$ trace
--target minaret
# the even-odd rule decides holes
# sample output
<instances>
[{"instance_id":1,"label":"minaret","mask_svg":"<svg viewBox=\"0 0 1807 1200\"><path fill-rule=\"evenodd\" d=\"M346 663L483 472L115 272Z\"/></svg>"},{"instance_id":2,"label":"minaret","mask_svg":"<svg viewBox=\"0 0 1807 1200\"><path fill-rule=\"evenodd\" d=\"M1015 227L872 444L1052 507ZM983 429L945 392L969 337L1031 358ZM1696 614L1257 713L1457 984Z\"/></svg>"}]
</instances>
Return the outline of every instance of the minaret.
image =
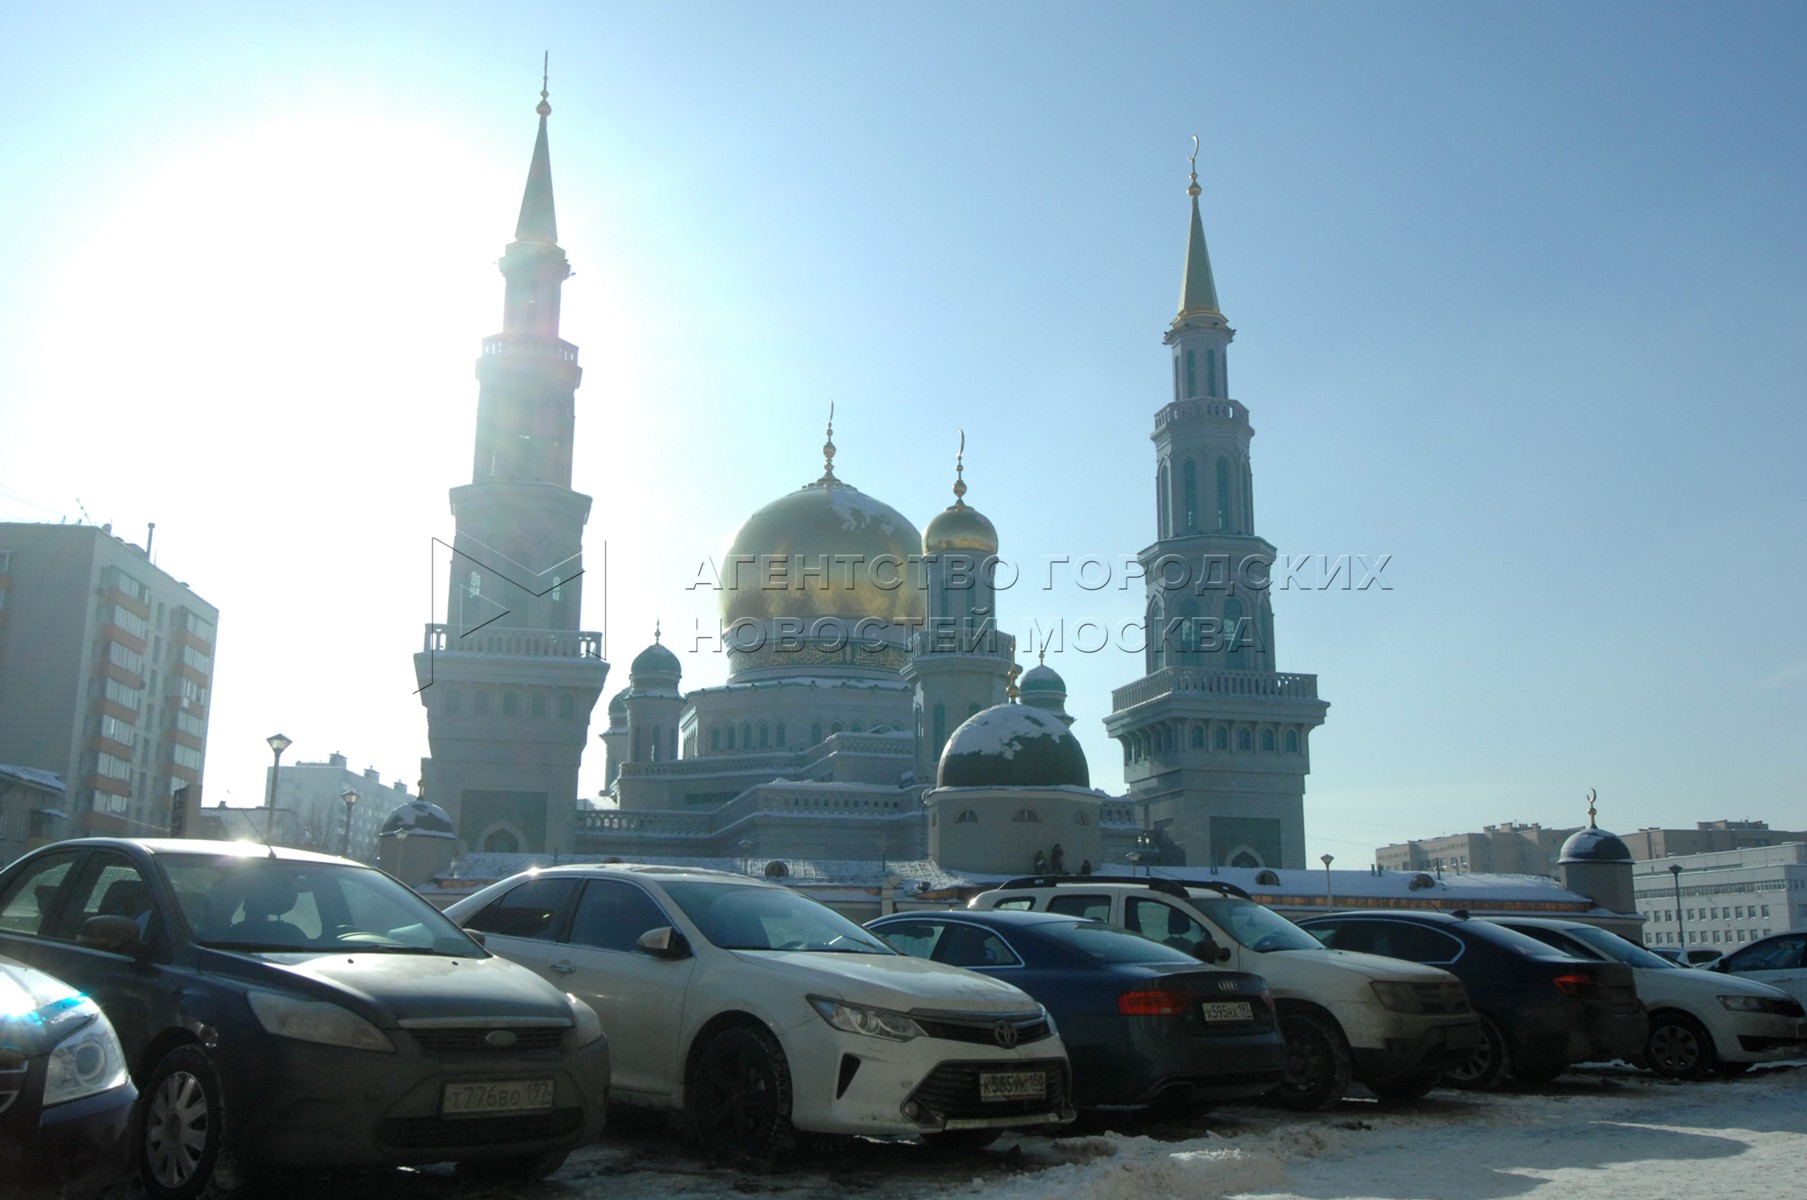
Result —
<instances>
[{"instance_id":1,"label":"minaret","mask_svg":"<svg viewBox=\"0 0 1807 1200\"><path fill-rule=\"evenodd\" d=\"M967 718L1004 700L1015 640L997 630L994 582L998 561L998 536L991 521L963 500L968 489L963 477L964 436L961 432L953 488L954 502L930 521L922 536L924 583L928 609L923 629L912 639L912 651L902 677L913 686L916 729L916 779L932 781L941 751L950 733Z\"/></svg>"},{"instance_id":2,"label":"minaret","mask_svg":"<svg viewBox=\"0 0 1807 1200\"><path fill-rule=\"evenodd\" d=\"M1200 213L1196 138L1189 182L1190 220L1179 308L1163 337L1172 359L1172 397L1155 415L1155 541L1138 555L1147 584L1145 678L1117 691L1106 729L1123 743L1125 778L1164 851L1195 865L1304 866L1303 796L1310 730L1322 722L1327 706L1316 699L1316 677L1278 674L1268 582L1275 548L1255 533L1248 409L1229 395L1227 350L1235 335L1220 307Z\"/></svg>"},{"instance_id":3,"label":"minaret","mask_svg":"<svg viewBox=\"0 0 1807 1200\"><path fill-rule=\"evenodd\" d=\"M484 340L475 371L480 384L471 482L450 492L455 528L445 624L428 626L426 647L415 659L421 699L428 712L430 756L422 765L430 795L451 814L463 851L569 852L573 847L578 772L590 715L607 676L598 633L581 631L582 536L592 499L571 489L575 394L581 378L577 347L559 338L559 297L570 267L557 238L547 127L551 109L543 82L536 139L515 233L498 266L506 282L502 332Z\"/></svg>"}]
</instances>

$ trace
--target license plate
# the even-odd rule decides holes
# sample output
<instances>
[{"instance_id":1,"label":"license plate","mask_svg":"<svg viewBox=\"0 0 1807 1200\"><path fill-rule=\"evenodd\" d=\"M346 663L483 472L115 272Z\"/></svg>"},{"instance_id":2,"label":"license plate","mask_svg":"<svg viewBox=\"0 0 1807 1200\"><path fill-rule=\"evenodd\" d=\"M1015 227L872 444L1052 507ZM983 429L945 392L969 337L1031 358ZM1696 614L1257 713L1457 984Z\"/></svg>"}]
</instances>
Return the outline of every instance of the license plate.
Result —
<instances>
[{"instance_id":1,"label":"license plate","mask_svg":"<svg viewBox=\"0 0 1807 1200\"><path fill-rule=\"evenodd\" d=\"M555 1084L549 1079L457 1082L443 1085L441 1114L448 1115L528 1111L552 1108Z\"/></svg>"},{"instance_id":2,"label":"license plate","mask_svg":"<svg viewBox=\"0 0 1807 1200\"><path fill-rule=\"evenodd\" d=\"M1045 1098L1047 1091L1047 1079L1046 1072L1023 1072L983 1073L979 1076L980 1100L987 1102Z\"/></svg>"},{"instance_id":3,"label":"license plate","mask_svg":"<svg viewBox=\"0 0 1807 1200\"><path fill-rule=\"evenodd\" d=\"M1252 1020L1252 1006L1250 1002L1208 1002L1201 1005L1203 1017L1208 1022L1246 1022Z\"/></svg>"}]
</instances>

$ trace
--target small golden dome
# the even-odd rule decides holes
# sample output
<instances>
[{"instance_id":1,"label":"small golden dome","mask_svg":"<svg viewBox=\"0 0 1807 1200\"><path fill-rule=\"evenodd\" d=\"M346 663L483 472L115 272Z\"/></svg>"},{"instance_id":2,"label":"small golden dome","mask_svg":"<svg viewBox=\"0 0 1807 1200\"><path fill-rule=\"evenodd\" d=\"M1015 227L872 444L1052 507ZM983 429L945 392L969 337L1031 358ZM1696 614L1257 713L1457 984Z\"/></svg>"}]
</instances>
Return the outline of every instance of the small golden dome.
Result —
<instances>
[{"instance_id":1,"label":"small golden dome","mask_svg":"<svg viewBox=\"0 0 1807 1200\"><path fill-rule=\"evenodd\" d=\"M936 554L950 552L970 552L980 556L994 556L998 550L998 536L992 522L976 509L957 503L938 514L930 521L923 535L922 547L925 554Z\"/></svg>"}]
</instances>

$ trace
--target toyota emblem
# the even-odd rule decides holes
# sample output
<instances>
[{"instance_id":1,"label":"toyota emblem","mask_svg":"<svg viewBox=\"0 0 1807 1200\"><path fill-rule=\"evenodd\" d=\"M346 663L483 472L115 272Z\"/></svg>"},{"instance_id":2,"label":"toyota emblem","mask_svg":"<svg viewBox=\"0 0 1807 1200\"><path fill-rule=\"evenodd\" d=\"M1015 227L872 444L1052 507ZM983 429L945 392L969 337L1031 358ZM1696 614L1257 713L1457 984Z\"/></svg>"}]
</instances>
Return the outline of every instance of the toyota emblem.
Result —
<instances>
[{"instance_id":1,"label":"toyota emblem","mask_svg":"<svg viewBox=\"0 0 1807 1200\"><path fill-rule=\"evenodd\" d=\"M1019 1032L1014 1024L1004 1021L997 1024L994 1029L994 1037L998 1045L1006 1050L1015 1048L1018 1042Z\"/></svg>"},{"instance_id":2,"label":"toyota emblem","mask_svg":"<svg viewBox=\"0 0 1807 1200\"><path fill-rule=\"evenodd\" d=\"M505 1029L499 1029L489 1032L484 1038L485 1044L494 1049L506 1049L515 1046L518 1040L517 1035L512 1031Z\"/></svg>"}]
</instances>

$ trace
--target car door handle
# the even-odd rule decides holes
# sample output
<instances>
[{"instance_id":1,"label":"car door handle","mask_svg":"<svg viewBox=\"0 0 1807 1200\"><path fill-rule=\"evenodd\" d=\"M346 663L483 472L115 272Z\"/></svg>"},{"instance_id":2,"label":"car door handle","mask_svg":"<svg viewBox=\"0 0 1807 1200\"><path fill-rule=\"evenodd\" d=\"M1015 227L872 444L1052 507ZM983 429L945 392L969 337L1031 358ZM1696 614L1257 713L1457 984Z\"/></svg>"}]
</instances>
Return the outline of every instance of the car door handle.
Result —
<instances>
[{"instance_id":1,"label":"car door handle","mask_svg":"<svg viewBox=\"0 0 1807 1200\"><path fill-rule=\"evenodd\" d=\"M567 961L562 961L548 965L548 969L553 972L561 974L569 974L574 972L576 968L573 964Z\"/></svg>"}]
</instances>

